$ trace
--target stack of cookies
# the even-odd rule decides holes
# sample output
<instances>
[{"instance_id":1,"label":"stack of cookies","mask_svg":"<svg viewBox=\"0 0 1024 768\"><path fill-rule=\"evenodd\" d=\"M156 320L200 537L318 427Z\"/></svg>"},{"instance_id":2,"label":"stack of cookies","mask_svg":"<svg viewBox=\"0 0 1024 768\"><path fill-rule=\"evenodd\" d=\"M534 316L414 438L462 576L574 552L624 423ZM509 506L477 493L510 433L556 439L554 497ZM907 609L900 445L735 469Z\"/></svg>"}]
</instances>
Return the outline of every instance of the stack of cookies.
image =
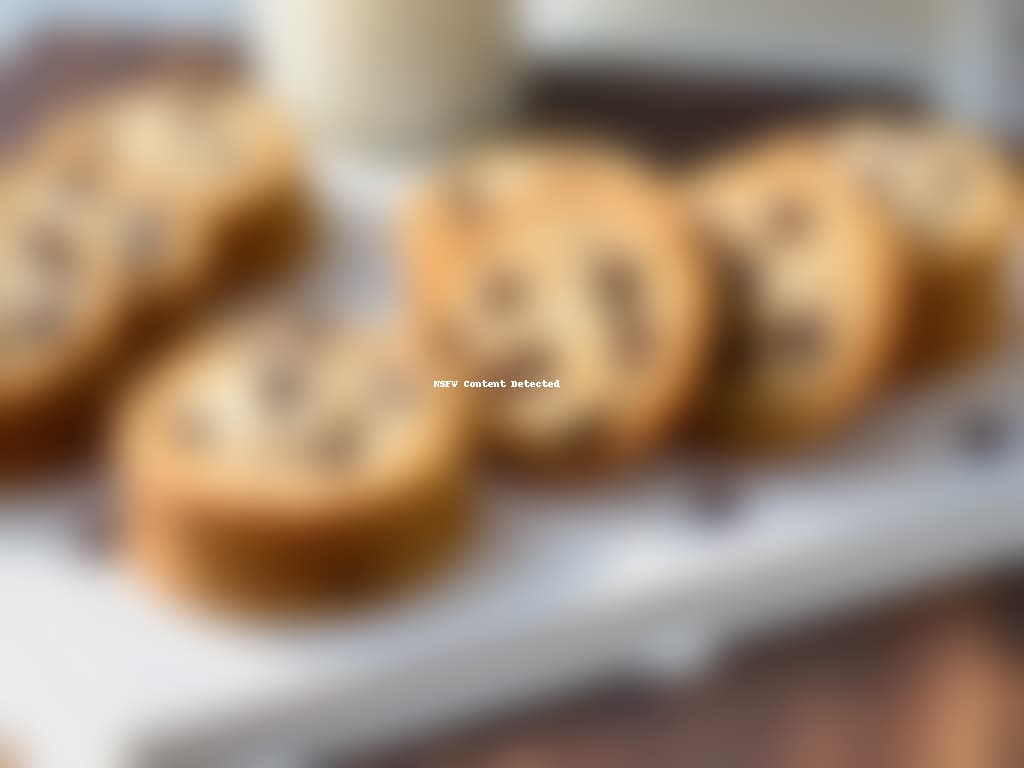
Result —
<instances>
[{"instance_id":1,"label":"stack of cookies","mask_svg":"<svg viewBox=\"0 0 1024 768\"><path fill-rule=\"evenodd\" d=\"M686 419L701 444L736 455L804 452L857 418L895 380L913 372L939 371L976 358L992 346L1004 326L1005 280L1021 225L1021 187L1012 163L992 145L934 119L859 115L801 126L741 145L667 177L617 150L591 143L550 140L493 147L456 161L423 189L407 216L404 251L412 309L450 377L483 384L473 400L479 445L490 454L563 475L572 470L603 471L649 455ZM508 386L523 380L560 382L553 390Z\"/></svg>"},{"instance_id":2,"label":"stack of cookies","mask_svg":"<svg viewBox=\"0 0 1024 768\"><path fill-rule=\"evenodd\" d=\"M874 117L861 115L843 121L831 129L830 142L841 163L900 240L911 283L907 352L912 373L925 374L970 361L997 343L1007 327L1008 255L1020 234L1022 218L1021 183L1008 160L997 148L954 126L914 116Z\"/></svg>"},{"instance_id":3,"label":"stack of cookies","mask_svg":"<svg viewBox=\"0 0 1024 768\"><path fill-rule=\"evenodd\" d=\"M857 416L885 385L897 360L903 331L906 282L899 241L836 167L832 166L808 136L785 135L748 146L682 180L681 197L694 208L702 227L704 253L713 267L720 303L710 381L696 425L703 435L725 449L767 452L800 448L828 436Z\"/></svg>"},{"instance_id":4,"label":"stack of cookies","mask_svg":"<svg viewBox=\"0 0 1024 768\"><path fill-rule=\"evenodd\" d=\"M531 148L496 149L458 165L427 188L411 210L405 235L412 306L428 344L434 347L445 377L483 386L463 395L473 403L481 440L490 452L547 473L592 472L635 461L668 436L694 407L706 369L714 297L694 226L681 217L660 182L639 161L607 147L557 142Z\"/></svg>"},{"instance_id":5,"label":"stack of cookies","mask_svg":"<svg viewBox=\"0 0 1024 768\"><path fill-rule=\"evenodd\" d=\"M844 121L787 132L745 145L684 173L664 173L617 146L576 139L521 140L477 149L437 171L414 195L402 220L400 260L407 288L410 332L395 337L253 320L205 335L166 359L122 410L116 441L127 553L149 580L201 602L264 611L358 599L418 580L457 551L471 527L470 458L483 456L534 478L562 480L620 472L647 460L689 428L700 445L738 457L812 450L857 419L904 371L918 368L924 338L962 348L946 329L971 326L967 306L995 312L998 267L1008 263L1019 199L1008 165L967 152L965 188L944 203L952 235L934 236L925 249L911 207L871 189L878 182L849 150L850 136L871 135L869 158L887 147L872 131ZM937 281L947 291L928 300L955 307L956 320L920 310L927 274L961 265L978 279ZM919 173L942 174L922 159Z\"/></svg>"},{"instance_id":6,"label":"stack of cookies","mask_svg":"<svg viewBox=\"0 0 1024 768\"><path fill-rule=\"evenodd\" d=\"M419 189L402 217L400 261L409 299L401 333L355 330L288 311L236 317L172 345L118 404L113 439L123 550L137 571L174 594L221 608L278 612L364 599L407 585L450 559L472 528L471 459L480 455L536 478L578 478L626 471L687 433L703 449L740 457L808 452L856 421L893 382L974 360L998 341L1006 305L1002 288L1022 219L1020 179L994 146L932 119L861 116L781 131L683 170L657 168L623 148L602 141L545 137L481 147L442 167ZM28 462L82 433L124 362L240 278L270 272L295 259L309 222L298 149L280 115L235 85L166 81L114 96L55 124L21 157L0 183L0 467Z\"/></svg>"},{"instance_id":7,"label":"stack of cookies","mask_svg":"<svg viewBox=\"0 0 1024 768\"><path fill-rule=\"evenodd\" d=\"M44 456L73 445L78 432L85 436L114 374L122 370L127 359L196 314L195 310L229 284L291 254L309 225L298 146L282 115L238 86L223 82L168 79L136 86L57 116L10 162L4 172L0 229L0 464L6 474L18 476Z\"/></svg>"}]
</instances>

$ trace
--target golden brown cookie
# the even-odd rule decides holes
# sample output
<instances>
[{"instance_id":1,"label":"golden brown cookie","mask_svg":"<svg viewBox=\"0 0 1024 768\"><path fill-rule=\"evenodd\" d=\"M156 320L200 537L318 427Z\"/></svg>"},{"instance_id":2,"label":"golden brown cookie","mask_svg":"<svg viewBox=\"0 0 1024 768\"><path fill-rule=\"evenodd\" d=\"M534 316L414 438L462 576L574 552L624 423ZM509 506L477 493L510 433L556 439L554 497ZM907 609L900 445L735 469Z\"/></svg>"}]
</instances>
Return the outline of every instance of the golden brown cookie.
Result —
<instances>
[{"instance_id":1,"label":"golden brown cookie","mask_svg":"<svg viewBox=\"0 0 1024 768\"><path fill-rule=\"evenodd\" d=\"M147 376L118 417L116 451L126 556L145 577L178 596L210 605L258 613L298 610L368 597L414 582L447 559L467 533L470 519L458 402L433 391L431 370L407 344L393 336L329 329L315 323L277 316L233 323L188 344Z\"/></svg>"},{"instance_id":2,"label":"golden brown cookie","mask_svg":"<svg viewBox=\"0 0 1024 768\"><path fill-rule=\"evenodd\" d=\"M991 144L959 128L930 118L865 115L841 120L830 128L835 152L842 165L863 188L900 237L910 261L914 294L908 350L913 368L927 371L971 360L992 346L1004 329L1008 298L1006 287L1011 251L1021 234L1024 211L1018 174L1008 157Z\"/></svg>"},{"instance_id":3,"label":"golden brown cookie","mask_svg":"<svg viewBox=\"0 0 1024 768\"><path fill-rule=\"evenodd\" d=\"M183 313L212 289L218 267L215 234L218 225L214 212L184 190L158 177L121 170L104 138L104 102L90 104L60 115L44 130L18 164L22 177L39 187L48 189L60 218L76 221L124 274L128 301L135 315L134 322L170 320Z\"/></svg>"},{"instance_id":4,"label":"golden brown cookie","mask_svg":"<svg viewBox=\"0 0 1024 768\"><path fill-rule=\"evenodd\" d=\"M497 384L461 394L473 401L480 434L488 450L517 464L554 475L619 467L650 454L689 412L704 365L712 296L690 232L675 218L663 186L640 164L612 149L564 144L507 151L442 173L420 198L407 216L406 251L413 301L425 332L448 363L434 378Z\"/></svg>"},{"instance_id":5,"label":"golden brown cookie","mask_svg":"<svg viewBox=\"0 0 1024 768\"><path fill-rule=\"evenodd\" d=\"M0 348L0 451L5 463L22 464L21 456L40 453L27 443L63 443L70 430L56 425L90 419L112 395L119 376L159 339L193 318L217 289L227 290L292 251L307 223L301 164L296 145L280 114L240 87L224 83L160 80L78 105L54 117L13 159L5 173L4 205L0 215L0 274Z\"/></svg>"},{"instance_id":6,"label":"golden brown cookie","mask_svg":"<svg viewBox=\"0 0 1024 768\"><path fill-rule=\"evenodd\" d=\"M474 248L474 240L483 237L512 210L531 203L539 190L548 188L564 173L573 173L572 167L590 163L600 149L588 141L586 145L563 138L532 137L515 140L499 141L473 148L427 178L416 191L404 213L402 232L410 289L416 291L423 282L429 283L437 279L439 270L437 265Z\"/></svg>"},{"instance_id":7,"label":"golden brown cookie","mask_svg":"<svg viewBox=\"0 0 1024 768\"><path fill-rule=\"evenodd\" d=\"M19 474L51 454L72 448L95 413L95 404L118 343L123 291L119 272L88 235L80 217L66 214L67 208L78 205L65 199L66 190L56 189L36 177L13 174L3 193L3 209L0 213L0 474Z\"/></svg>"},{"instance_id":8,"label":"golden brown cookie","mask_svg":"<svg viewBox=\"0 0 1024 768\"><path fill-rule=\"evenodd\" d=\"M770 138L734 153L684 181L684 196L698 208L704 245L718 275L721 309L714 371L701 412L704 429L713 440L730 448L759 452L789 451L809 446L856 418L885 383L901 336L903 289L900 255L887 229L842 175L833 168L821 147L801 135Z\"/></svg>"},{"instance_id":9,"label":"golden brown cookie","mask_svg":"<svg viewBox=\"0 0 1024 768\"><path fill-rule=\"evenodd\" d=\"M137 326L132 330L137 334L155 326L160 329L180 320L210 295L214 287L217 265L211 227L204 214L187 201L171 194L159 185L131 184L124 182L111 189L102 213L95 221L91 234L96 240L96 247L108 255L122 273L131 314Z\"/></svg>"},{"instance_id":10,"label":"golden brown cookie","mask_svg":"<svg viewBox=\"0 0 1024 768\"><path fill-rule=\"evenodd\" d=\"M304 165L296 135L284 114L247 88L219 80L166 80L146 83L111 99L102 110L102 129L107 155L119 174L166 185L204 211L216 222L231 279L237 279L294 257L308 235L311 219Z\"/></svg>"}]
</instances>

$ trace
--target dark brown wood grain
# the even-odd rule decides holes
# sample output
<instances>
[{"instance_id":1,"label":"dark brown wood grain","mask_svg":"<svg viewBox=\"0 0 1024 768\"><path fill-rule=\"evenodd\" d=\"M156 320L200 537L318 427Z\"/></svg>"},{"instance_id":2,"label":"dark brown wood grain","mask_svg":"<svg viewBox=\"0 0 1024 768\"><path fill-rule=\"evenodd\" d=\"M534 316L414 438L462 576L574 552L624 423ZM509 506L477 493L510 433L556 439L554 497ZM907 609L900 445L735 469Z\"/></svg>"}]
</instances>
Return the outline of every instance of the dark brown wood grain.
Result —
<instances>
[{"instance_id":1,"label":"dark brown wood grain","mask_svg":"<svg viewBox=\"0 0 1024 768\"><path fill-rule=\"evenodd\" d=\"M999 588L986 587L964 592L956 590L856 622L803 633L747 652L705 682L645 691L612 688L541 711L410 746L396 754L365 762L366 768L1016 768L1020 763L1024 671L1001 624L1007 606L997 599Z\"/></svg>"}]
</instances>

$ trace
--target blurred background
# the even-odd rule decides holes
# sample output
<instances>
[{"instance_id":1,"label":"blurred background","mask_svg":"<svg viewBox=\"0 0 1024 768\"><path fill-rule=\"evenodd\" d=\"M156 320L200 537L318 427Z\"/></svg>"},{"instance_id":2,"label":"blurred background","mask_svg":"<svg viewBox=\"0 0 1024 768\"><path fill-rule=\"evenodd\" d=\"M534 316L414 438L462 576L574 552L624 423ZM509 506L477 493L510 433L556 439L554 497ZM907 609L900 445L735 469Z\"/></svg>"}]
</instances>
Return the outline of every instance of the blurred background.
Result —
<instances>
[{"instance_id":1,"label":"blurred background","mask_svg":"<svg viewBox=\"0 0 1024 768\"><path fill-rule=\"evenodd\" d=\"M741 115L854 96L935 104L1015 137L1024 133L1019 86L1022 10L1015 0L899 0L850 4L837 0L784 0L707 2L703 0L526 0L474 4L471 11L450 3L424 3L413 12L400 3L319 3L309 0L286 4L246 0L135 3L121 0L95 2L11 0L3 5L0 47L9 63L48 35L73 32L78 38L121 35L124 47L144 48L139 36L221 44L241 55L318 125L355 132L357 122L370 120L368 100L391 85L398 88L392 99L377 98L375 111L395 110L394 101L412 102L407 109L423 113L446 108L446 120L453 124L475 108L479 114L512 91L529 105L541 100L546 110L599 110L604 118L645 124L656 112L658 123L645 128L674 138L729 128ZM390 46L369 44L386 18ZM404 92L397 79L419 76ZM595 89L609 101L592 104ZM487 93L473 93L472 80ZM678 98L685 87L692 102Z\"/></svg>"},{"instance_id":2,"label":"blurred background","mask_svg":"<svg viewBox=\"0 0 1024 768\"><path fill-rule=\"evenodd\" d=\"M98 87L169 65L246 73L281 100L305 129L314 162L431 154L496 126L574 124L619 133L657 152L682 156L790 117L853 105L932 106L1024 147L1024 3L1016 0L351 0L5 0L0 5L0 133L5 146L14 147L42 117ZM317 753L301 765L458 766L489 768L1008 768L1024 765L1024 583L1017 557L1000 557L919 586L908 597L879 589L885 600L752 641L693 675L602 680L569 697L548 696L482 722L469 718L430 736L382 742L369 756ZM299 765L267 753L242 765ZM744 521L712 522L718 543Z\"/></svg>"}]
</instances>

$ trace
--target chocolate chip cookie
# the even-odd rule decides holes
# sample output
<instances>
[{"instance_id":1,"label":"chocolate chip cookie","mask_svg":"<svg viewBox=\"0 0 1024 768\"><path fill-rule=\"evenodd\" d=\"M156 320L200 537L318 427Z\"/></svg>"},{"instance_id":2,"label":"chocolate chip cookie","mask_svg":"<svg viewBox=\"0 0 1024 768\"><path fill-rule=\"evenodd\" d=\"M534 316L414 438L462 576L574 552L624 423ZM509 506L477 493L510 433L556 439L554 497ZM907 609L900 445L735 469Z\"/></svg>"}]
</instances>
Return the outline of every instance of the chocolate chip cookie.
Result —
<instances>
[{"instance_id":1,"label":"chocolate chip cookie","mask_svg":"<svg viewBox=\"0 0 1024 768\"><path fill-rule=\"evenodd\" d=\"M119 174L165 185L206 212L218 224L222 250L234 279L295 257L310 229L311 217L297 137L283 114L252 92L236 84L221 81L168 80L145 84L111 98L102 110L101 137L107 157Z\"/></svg>"},{"instance_id":2,"label":"chocolate chip cookie","mask_svg":"<svg viewBox=\"0 0 1024 768\"><path fill-rule=\"evenodd\" d=\"M96 409L91 407L117 345L123 293L119 273L89 236L81 218L66 215L61 193L36 178L10 178L2 193L3 209L0 213L0 465L17 473L53 451L71 447Z\"/></svg>"},{"instance_id":3,"label":"chocolate chip cookie","mask_svg":"<svg viewBox=\"0 0 1024 768\"><path fill-rule=\"evenodd\" d=\"M97 220L92 231L98 245L122 272L132 315L138 324L137 331L176 322L210 295L214 285L217 266L211 227L204 214L187 201L156 185L121 183L111 190L101 217Z\"/></svg>"},{"instance_id":4,"label":"chocolate chip cookie","mask_svg":"<svg viewBox=\"0 0 1024 768\"><path fill-rule=\"evenodd\" d=\"M406 259L410 266L410 291L423 328L447 365L437 376L483 386L462 396L473 401L481 440L492 453L516 464L558 475L624 466L652 452L689 412L704 365L712 295L689 228L675 218L664 187L640 164L616 150L590 145L561 144L473 161L471 174L458 164L425 192L407 218Z\"/></svg>"},{"instance_id":5,"label":"chocolate chip cookie","mask_svg":"<svg viewBox=\"0 0 1024 768\"><path fill-rule=\"evenodd\" d=\"M1005 289L1012 250L1021 233L1024 217L1019 176L1008 157L990 143L959 128L922 116L863 115L842 120L829 129L840 164L864 189L901 238L909 262L915 296L908 348L912 368L925 371L944 368L976 358L997 341L1004 327L1009 294Z\"/></svg>"},{"instance_id":6,"label":"chocolate chip cookie","mask_svg":"<svg viewBox=\"0 0 1024 768\"><path fill-rule=\"evenodd\" d=\"M127 303L131 307L132 325L171 322L189 310L212 289L218 264L214 238L215 223L212 214L173 186L140 176L121 172L100 151L93 114L69 115L40 138L30 155L20 163L21 176L49 197L50 215L83 231L99 253L104 254L123 275Z\"/></svg>"},{"instance_id":7,"label":"chocolate chip cookie","mask_svg":"<svg viewBox=\"0 0 1024 768\"><path fill-rule=\"evenodd\" d=\"M886 381L901 334L903 286L898 249L886 227L864 202L815 141L796 134L766 138L683 178L683 197L697 207L704 248L716 272L721 304L713 375L701 413L705 435L730 448L758 452L788 451L808 447L858 416Z\"/></svg>"},{"instance_id":8,"label":"chocolate chip cookie","mask_svg":"<svg viewBox=\"0 0 1024 768\"><path fill-rule=\"evenodd\" d=\"M126 556L148 579L179 596L220 607L257 612L301 610L376 595L416 580L447 559L469 528L469 507L457 401L433 393L431 370L407 344L393 335L333 329L307 319L276 316L233 322L186 344L147 376L117 419L116 451Z\"/></svg>"}]
</instances>

